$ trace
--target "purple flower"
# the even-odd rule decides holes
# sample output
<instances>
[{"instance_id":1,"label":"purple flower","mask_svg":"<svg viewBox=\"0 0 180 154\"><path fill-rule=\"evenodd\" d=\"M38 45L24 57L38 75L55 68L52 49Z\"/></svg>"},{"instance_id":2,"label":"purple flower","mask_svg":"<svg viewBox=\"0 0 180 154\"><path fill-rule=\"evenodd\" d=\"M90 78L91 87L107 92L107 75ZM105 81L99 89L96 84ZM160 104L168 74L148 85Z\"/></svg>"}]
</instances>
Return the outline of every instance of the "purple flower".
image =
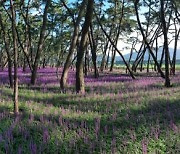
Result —
<instances>
[{"instance_id":1,"label":"purple flower","mask_svg":"<svg viewBox=\"0 0 180 154\"><path fill-rule=\"evenodd\" d=\"M22 147L20 145L18 148L18 154L22 154Z\"/></svg>"},{"instance_id":2,"label":"purple flower","mask_svg":"<svg viewBox=\"0 0 180 154\"><path fill-rule=\"evenodd\" d=\"M48 129L44 129L43 134L43 143L47 143L49 139L49 134Z\"/></svg>"},{"instance_id":3,"label":"purple flower","mask_svg":"<svg viewBox=\"0 0 180 154\"><path fill-rule=\"evenodd\" d=\"M96 139L98 135L100 130L100 120L102 120L98 117L99 118L95 118L95 129Z\"/></svg>"},{"instance_id":4,"label":"purple flower","mask_svg":"<svg viewBox=\"0 0 180 154\"><path fill-rule=\"evenodd\" d=\"M172 119L170 122L170 127L176 134L178 132L178 128L174 122L173 121Z\"/></svg>"},{"instance_id":5,"label":"purple flower","mask_svg":"<svg viewBox=\"0 0 180 154\"><path fill-rule=\"evenodd\" d=\"M147 148L148 142L146 138L145 137L142 141L142 152L143 154L147 154L147 150L148 152Z\"/></svg>"},{"instance_id":6,"label":"purple flower","mask_svg":"<svg viewBox=\"0 0 180 154\"><path fill-rule=\"evenodd\" d=\"M31 154L37 154L37 145L31 141L29 146Z\"/></svg>"}]
</instances>

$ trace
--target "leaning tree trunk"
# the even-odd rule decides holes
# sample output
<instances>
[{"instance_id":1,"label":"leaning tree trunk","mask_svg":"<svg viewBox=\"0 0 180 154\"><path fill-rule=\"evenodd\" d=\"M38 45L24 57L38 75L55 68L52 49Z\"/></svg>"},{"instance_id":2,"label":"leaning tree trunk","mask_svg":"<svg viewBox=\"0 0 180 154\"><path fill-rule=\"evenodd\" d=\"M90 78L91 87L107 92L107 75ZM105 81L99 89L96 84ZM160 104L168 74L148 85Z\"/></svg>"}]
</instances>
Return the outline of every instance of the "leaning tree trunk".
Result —
<instances>
[{"instance_id":1,"label":"leaning tree trunk","mask_svg":"<svg viewBox=\"0 0 180 154\"><path fill-rule=\"evenodd\" d=\"M5 50L7 54L8 66L8 73L9 79L10 87L13 88L13 84L12 69L12 61L9 46L10 48L9 42L6 36L5 28L2 20L1 13L0 11L0 25L2 32L4 42L5 46Z\"/></svg>"},{"instance_id":2,"label":"leaning tree trunk","mask_svg":"<svg viewBox=\"0 0 180 154\"><path fill-rule=\"evenodd\" d=\"M139 16L138 7L139 0L135 0L134 4L136 16L138 24L140 30L144 41L147 47L148 48L151 55L157 67L158 71L163 79L164 77L165 79L165 76L162 70L161 69L161 68L152 50L151 49L151 48L148 41L147 40L147 39L144 33L143 28L141 24Z\"/></svg>"},{"instance_id":3,"label":"leaning tree trunk","mask_svg":"<svg viewBox=\"0 0 180 154\"><path fill-rule=\"evenodd\" d=\"M121 57L128 70L128 72L129 72L131 77L134 79L135 79L135 77L133 73L125 59L121 52L117 49L117 47L114 43L110 37L104 29L95 11L96 18L99 25L100 25L101 29L111 44L114 50L116 50L117 53L118 51L118 53Z\"/></svg>"},{"instance_id":4,"label":"leaning tree trunk","mask_svg":"<svg viewBox=\"0 0 180 154\"><path fill-rule=\"evenodd\" d=\"M43 17L43 21L41 29L40 36L38 44L38 46L36 54L34 63L32 69L31 80L31 84L34 85L36 81L37 73L37 71L40 59L41 53L43 49L43 44L45 36L45 32L47 23L47 16L48 10L51 0L47 0L46 5L44 11Z\"/></svg>"},{"instance_id":5,"label":"leaning tree trunk","mask_svg":"<svg viewBox=\"0 0 180 154\"><path fill-rule=\"evenodd\" d=\"M83 60L84 54L86 47L86 45L88 37L88 33L90 25L92 19L93 11L93 5L94 1L92 0L88 0L87 8L86 13L85 20L84 24L82 28L82 34L79 48L77 54L76 71L76 92L79 93L84 93L85 91L84 79L83 68Z\"/></svg>"},{"instance_id":6,"label":"leaning tree trunk","mask_svg":"<svg viewBox=\"0 0 180 154\"><path fill-rule=\"evenodd\" d=\"M105 46L104 47L103 55L100 68L100 71L103 72L105 67L106 57L108 47L109 43L109 41L107 41Z\"/></svg>"},{"instance_id":7,"label":"leaning tree trunk","mask_svg":"<svg viewBox=\"0 0 180 154\"><path fill-rule=\"evenodd\" d=\"M132 69L135 73L137 69L138 64L139 65L142 55L143 57L143 52L141 52L142 49L144 45L144 43L142 43L139 50L138 49L138 53L134 62L132 65Z\"/></svg>"},{"instance_id":8,"label":"leaning tree trunk","mask_svg":"<svg viewBox=\"0 0 180 154\"><path fill-rule=\"evenodd\" d=\"M163 63L165 52L165 50L163 46L161 57L160 62L160 66L161 68Z\"/></svg>"},{"instance_id":9,"label":"leaning tree trunk","mask_svg":"<svg viewBox=\"0 0 180 154\"><path fill-rule=\"evenodd\" d=\"M17 70L18 64L17 58L18 60L18 50L17 41L16 26L16 19L14 7L13 0L10 0L11 10L12 16L11 21L12 19L12 29L13 41L14 57L14 94L13 92L14 96L13 94L14 98L13 96L14 100L14 113L16 116L19 112L18 101L18 74Z\"/></svg>"},{"instance_id":10,"label":"leaning tree trunk","mask_svg":"<svg viewBox=\"0 0 180 154\"><path fill-rule=\"evenodd\" d=\"M128 63L129 66L131 66L131 61L133 53L134 47L135 49L136 41L134 41L132 45L129 58ZM127 72L127 67L126 69L126 74Z\"/></svg>"},{"instance_id":11,"label":"leaning tree trunk","mask_svg":"<svg viewBox=\"0 0 180 154\"><path fill-rule=\"evenodd\" d=\"M86 49L85 58L84 69L84 73L86 77L88 74L88 56L87 56L89 51L87 50Z\"/></svg>"},{"instance_id":12,"label":"leaning tree trunk","mask_svg":"<svg viewBox=\"0 0 180 154\"><path fill-rule=\"evenodd\" d=\"M144 71L143 70L144 58L146 50L146 49L145 45L144 48L142 56L140 60L141 64L140 62L140 72Z\"/></svg>"},{"instance_id":13,"label":"leaning tree trunk","mask_svg":"<svg viewBox=\"0 0 180 154\"><path fill-rule=\"evenodd\" d=\"M165 10L164 5L164 0L160 0L161 6L161 19L162 27L164 38L164 44L165 60L165 85L166 87L170 87L171 86L170 82L169 73L169 52L168 41L167 32L167 28L165 19L164 8Z\"/></svg>"},{"instance_id":14,"label":"leaning tree trunk","mask_svg":"<svg viewBox=\"0 0 180 154\"><path fill-rule=\"evenodd\" d=\"M113 70L114 65L115 61L116 54L116 50L112 50L112 56L110 68L110 72L114 71ZM116 44L116 46L117 46L117 45Z\"/></svg>"},{"instance_id":15,"label":"leaning tree trunk","mask_svg":"<svg viewBox=\"0 0 180 154\"><path fill-rule=\"evenodd\" d=\"M66 86L67 86L67 80L68 76L69 68L72 62L72 58L75 48L77 44L79 32L79 26L81 21L81 17L82 18L85 6L86 6L87 0L83 0L82 4L81 5L80 9L76 22L74 26L74 30L72 38L71 43L69 50L69 52L65 63L64 66L60 82L60 86L62 91L64 91Z\"/></svg>"},{"instance_id":16,"label":"leaning tree trunk","mask_svg":"<svg viewBox=\"0 0 180 154\"><path fill-rule=\"evenodd\" d=\"M97 48L97 44L94 39L93 34L92 27L90 24L90 29L89 38L91 49L92 60L94 68L94 77L97 78L98 78L99 74L97 66L97 62L96 61L97 57L96 52Z\"/></svg>"},{"instance_id":17,"label":"leaning tree trunk","mask_svg":"<svg viewBox=\"0 0 180 154\"><path fill-rule=\"evenodd\" d=\"M176 70L175 66L176 68L176 60L177 48L178 40L180 33L180 28L177 32L177 28L175 24L175 39L174 50L172 62L172 74L175 75Z\"/></svg>"}]
</instances>

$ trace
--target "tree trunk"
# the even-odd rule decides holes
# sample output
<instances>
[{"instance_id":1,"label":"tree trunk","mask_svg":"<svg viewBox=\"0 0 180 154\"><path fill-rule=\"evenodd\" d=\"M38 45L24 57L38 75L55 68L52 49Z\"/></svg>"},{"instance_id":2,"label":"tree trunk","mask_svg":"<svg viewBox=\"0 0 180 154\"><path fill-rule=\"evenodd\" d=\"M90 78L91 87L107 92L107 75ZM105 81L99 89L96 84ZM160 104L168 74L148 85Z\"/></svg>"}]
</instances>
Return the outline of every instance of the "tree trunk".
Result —
<instances>
[{"instance_id":1,"label":"tree trunk","mask_svg":"<svg viewBox=\"0 0 180 154\"><path fill-rule=\"evenodd\" d=\"M4 44L5 44L5 48L7 55L8 59L7 57L8 61L8 73L9 79L10 87L13 88L13 84L12 69L12 61L9 46L10 48L9 42L6 36L7 36L5 30L5 29L1 15L1 11L0 13L0 24L3 36Z\"/></svg>"},{"instance_id":2,"label":"tree trunk","mask_svg":"<svg viewBox=\"0 0 180 154\"><path fill-rule=\"evenodd\" d=\"M114 65L115 61L116 54L116 50L112 50L112 57L111 61L110 72L114 71L113 70ZM116 46L117 46L117 45L116 44Z\"/></svg>"},{"instance_id":3,"label":"tree trunk","mask_svg":"<svg viewBox=\"0 0 180 154\"><path fill-rule=\"evenodd\" d=\"M140 72L144 71L143 70L144 57L146 51L146 47L144 46L143 52L142 56L140 60L141 64L140 62Z\"/></svg>"},{"instance_id":4,"label":"tree trunk","mask_svg":"<svg viewBox=\"0 0 180 154\"><path fill-rule=\"evenodd\" d=\"M131 48L129 59L128 62L129 68L131 64L131 60L133 53L134 45L134 41ZM126 74L128 70L127 69L126 67Z\"/></svg>"},{"instance_id":5,"label":"tree trunk","mask_svg":"<svg viewBox=\"0 0 180 154\"><path fill-rule=\"evenodd\" d=\"M113 48L111 44L109 47L109 49L106 61L105 68L106 70L108 68L109 64L110 54L111 48Z\"/></svg>"},{"instance_id":6,"label":"tree trunk","mask_svg":"<svg viewBox=\"0 0 180 154\"><path fill-rule=\"evenodd\" d=\"M97 19L99 26L100 24L101 29L105 35L108 39L114 49L114 51L115 49L117 53L118 52L121 57L129 72L131 77L134 79L135 79L135 77L132 71L128 65L128 64L122 54L117 48L117 47L113 42L109 36L104 29L96 13L95 12L96 18Z\"/></svg>"},{"instance_id":7,"label":"tree trunk","mask_svg":"<svg viewBox=\"0 0 180 154\"><path fill-rule=\"evenodd\" d=\"M88 56L87 56L89 51L87 50L86 49L85 58L84 71L85 76L89 75L88 74Z\"/></svg>"},{"instance_id":8,"label":"tree trunk","mask_svg":"<svg viewBox=\"0 0 180 154\"><path fill-rule=\"evenodd\" d=\"M137 66L139 65L141 57L142 57L143 53L141 51L144 45L144 43L142 43L139 50L136 58L132 66L132 69L135 73L137 69Z\"/></svg>"},{"instance_id":9,"label":"tree trunk","mask_svg":"<svg viewBox=\"0 0 180 154\"><path fill-rule=\"evenodd\" d=\"M13 0L10 0L11 9L12 17L12 29L13 41L14 57L14 94L13 92L14 96L13 94L14 98L13 96L14 100L14 113L16 116L19 112L18 99L18 69L17 71L18 67L18 50L17 41L16 26L16 19L14 7Z\"/></svg>"},{"instance_id":10,"label":"tree trunk","mask_svg":"<svg viewBox=\"0 0 180 154\"><path fill-rule=\"evenodd\" d=\"M117 28L117 32L114 43L117 48L117 45L119 37L121 30L121 25L124 14L124 5L125 1L123 0L122 1L121 16L119 20L119 24ZM113 54L112 52L112 57L110 69L111 73L113 70L113 69L115 61L116 54L116 50L114 50ZM117 7L117 5L115 1L115 9L114 7L115 11L115 17L114 17L116 21Z\"/></svg>"},{"instance_id":11,"label":"tree trunk","mask_svg":"<svg viewBox=\"0 0 180 154\"><path fill-rule=\"evenodd\" d=\"M147 73L149 73L149 69L150 61L150 54L148 54L148 58L147 65Z\"/></svg>"},{"instance_id":12,"label":"tree trunk","mask_svg":"<svg viewBox=\"0 0 180 154\"><path fill-rule=\"evenodd\" d=\"M161 69L159 64L152 50L151 49L151 48L143 31L143 30L140 20L138 10L138 5L137 7L139 0L136 0L134 3L135 10L138 24L142 35L144 41L146 45L149 50L150 53L153 59L156 64L158 71L163 79L164 77L165 79L165 76L162 70Z\"/></svg>"},{"instance_id":13,"label":"tree trunk","mask_svg":"<svg viewBox=\"0 0 180 154\"><path fill-rule=\"evenodd\" d=\"M62 91L64 91L66 86L67 86L67 80L68 76L69 68L71 64L73 53L75 48L77 44L79 32L79 25L81 21L81 19L83 15L84 10L87 2L87 0L83 0L82 4L81 5L79 13L74 27L73 38L72 36L71 44L70 46L68 55L65 63L64 66L60 82L60 86Z\"/></svg>"},{"instance_id":14,"label":"tree trunk","mask_svg":"<svg viewBox=\"0 0 180 154\"><path fill-rule=\"evenodd\" d=\"M84 24L82 28L82 34L79 48L77 54L76 71L76 92L79 93L85 93L84 77L83 70L83 60L85 49L86 49L86 45L88 37L88 33L90 25L92 19L93 11L93 7L94 1L92 0L88 0L87 8L86 13L85 20Z\"/></svg>"},{"instance_id":15,"label":"tree trunk","mask_svg":"<svg viewBox=\"0 0 180 154\"><path fill-rule=\"evenodd\" d=\"M105 67L106 57L108 47L109 43L109 42L108 40L104 48L103 55L100 68L100 71L103 72Z\"/></svg>"},{"instance_id":16,"label":"tree trunk","mask_svg":"<svg viewBox=\"0 0 180 154\"><path fill-rule=\"evenodd\" d=\"M23 62L23 72L27 71L26 70L26 59L24 55Z\"/></svg>"},{"instance_id":17,"label":"tree trunk","mask_svg":"<svg viewBox=\"0 0 180 154\"><path fill-rule=\"evenodd\" d=\"M156 46L155 51L156 53L155 54L157 60L158 58L158 38L156 38ZM154 64L154 70L157 71L157 67L155 63Z\"/></svg>"},{"instance_id":18,"label":"tree trunk","mask_svg":"<svg viewBox=\"0 0 180 154\"><path fill-rule=\"evenodd\" d=\"M34 85L36 81L37 73L38 66L40 59L41 53L43 49L43 45L45 34L46 27L47 23L47 15L49 6L51 2L51 0L47 0L46 5L44 11L43 17L43 21L41 29L40 36L38 44L38 46L36 54L34 63L32 69L31 80L31 84Z\"/></svg>"},{"instance_id":19,"label":"tree trunk","mask_svg":"<svg viewBox=\"0 0 180 154\"><path fill-rule=\"evenodd\" d=\"M176 67L176 60L177 48L178 40L180 33L180 28L177 32L177 28L176 26L175 35L175 39L174 50L172 62L172 74L175 75Z\"/></svg>"},{"instance_id":20,"label":"tree trunk","mask_svg":"<svg viewBox=\"0 0 180 154\"><path fill-rule=\"evenodd\" d=\"M91 25L90 27L91 31L90 30L89 37L89 38L91 49L92 60L94 68L94 77L97 78L98 78L99 75L97 65L96 59L97 59L96 51L97 49L97 44L94 39Z\"/></svg>"},{"instance_id":21,"label":"tree trunk","mask_svg":"<svg viewBox=\"0 0 180 154\"><path fill-rule=\"evenodd\" d=\"M164 44L165 60L165 85L166 87L170 87L171 86L170 82L169 73L169 52L168 41L167 32L167 28L165 19L164 8L165 10L164 5L164 0L160 0L161 6L161 19L162 27L164 38Z\"/></svg>"}]
</instances>

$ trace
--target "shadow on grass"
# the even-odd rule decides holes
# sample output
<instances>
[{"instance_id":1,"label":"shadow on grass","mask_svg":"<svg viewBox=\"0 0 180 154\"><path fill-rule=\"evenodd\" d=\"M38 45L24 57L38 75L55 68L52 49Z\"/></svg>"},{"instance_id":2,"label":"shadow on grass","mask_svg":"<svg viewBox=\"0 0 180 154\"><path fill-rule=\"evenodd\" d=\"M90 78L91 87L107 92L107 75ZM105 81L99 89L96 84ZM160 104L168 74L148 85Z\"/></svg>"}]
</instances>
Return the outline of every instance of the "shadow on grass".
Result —
<instances>
[{"instance_id":1,"label":"shadow on grass","mask_svg":"<svg viewBox=\"0 0 180 154\"><path fill-rule=\"evenodd\" d=\"M141 101L141 97L148 97L148 93L151 94L151 91L153 91L153 96L156 90L157 90L165 89L161 86L157 87L151 87L150 90L146 88L145 89L141 89L143 93L141 94L140 94L140 90L139 93L140 95L134 95L133 93L133 89L132 91L128 89L128 97L121 97L121 95L111 95L111 94L104 96L100 94L98 95L88 94L84 95L76 94L56 94L50 93L46 90L43 94L41 90L36 90L30 91L32 90L26 90L25 92L26 87L22 87L20 88L19 97L20 102L36 102L41 104L45 107L49 105L51 106L51 105L55 107L62 107L66 109L71 108L75 110L79 110L83 112L92 111L96 111L101 113L102 114L106 112L107 112L107 107L109 111L109 109L114 107L116 108L120 106L121 105L125 105L134 102L132 101L137 102L137 100ZM5 100L9 100L9 98L12 98L12 92L6 90L6 91L1 90L2 96ZM168 89L167 93L170 97L169 92L171 92L171 89L169 89ZM163 90L161 95L166 95L165 91ZM178 91L172 89L174 92L171 94L177 93ZM52 89L55 88L56 90L56 87L51 87ZM146 89L147 93L144 93Z\"/></svg>"},{"instance_id":2,"label":"shadow on grass","mask_svg":"<svg viewBox=\"0 0 180 154\"><path fill-rule=\"evenodd\" d=\"M144 140L148 140L148 147L152 150L153 146L157 151L155 152L165 153L169 152L176 153L178 149L178 145L176 142L178 139L179 133L177 127L180 123L180 99L170 100L172 99L157 99L159 98L148 101L145 106L140 106L137 108L128 108L122 112L119 108L112 108L114 113L110 112L105 115L101 115L100 119L96 118L84 119L80 117L74 117L72 116L68 117L61 115L54 115L54 112L50 115L45 114L41 115L34 113L34 117L32 117L31 113L25 111L23 112L17 125L16 124L17 129L11 132L13 136L13 140L6 139L7 130L3 130L5 133L0 134L9 144L7 148L13 153L18 152L20 144L23 151L33 151L32 144L38 153L42 152L49 153L101 153L102 151L106 153L113 153L114 150L122 153L135 152L141 153L141 144ZM87 104L78 102L74 102L77 104L80 103L79 109L85 108ZM0 142L0 150L6 151L6 149L1 146L7 142ZM0 111L9 110L8 108L0 106ZM171 137L175 137L174 141L171 141ZM66 108L66 104L60 104Z\"/></svg>"},{"instance_id":3,"label":"shadow on grass","mask_svg":"<svg viewBox=\"0 0 180 154\"><path fill-rule=\"evenodd\" d=\"M55 107L62 107L66 109L70 108L74 108L76 110L86 111L91 110L99 110L100 105L101 107L105 108L105 105L103 106L106 102L109 102L113 99L109 97L106 97L106 98L100 95L96 96L94 95L90 95L72 94L61 94L45 93L45 94L40 91L34 91L28 90L24 91L24 89L21 89L19 92L19 101L24 103L33 102L41 104L45 107L49 105L51 105ZM2 90L1 93L3 99L7 101L8 100L13 96L11 91L6 90ZM82 108L85 106L87 106L86 108Z\"/></svg>"}]
</instances>

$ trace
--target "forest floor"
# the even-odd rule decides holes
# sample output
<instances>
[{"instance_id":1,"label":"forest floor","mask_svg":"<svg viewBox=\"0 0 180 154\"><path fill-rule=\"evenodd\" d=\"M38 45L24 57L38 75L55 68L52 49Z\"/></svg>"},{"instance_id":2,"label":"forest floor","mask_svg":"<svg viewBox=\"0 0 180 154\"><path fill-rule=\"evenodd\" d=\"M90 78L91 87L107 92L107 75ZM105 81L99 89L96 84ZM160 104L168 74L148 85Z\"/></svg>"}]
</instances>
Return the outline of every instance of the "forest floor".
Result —
<instances>
[{"instance_id":1,"label":"forest floor","mask_svg":"<svg viewBox=\"0 0 180 154\"><path fill-rule=\"evenodd\" d=\"M165 88L163 79L152 73L148 75L142 74L138 75L136 80L132 79L121 70L116 70L112 73L105 72L96 80L91 74L85 78L86 84L86 94L76 94L74 86L75 80L74 76L75 74L73 69L71 69L68 82L69 86L65 94L60 93L59 82L57 78L56 68L39 69L37 82L36 86L29 86L30 78L29 70L24 73L19 68L19 102L20 114L15 120L13 117L13 108L12 95L13 91L8 86L8 77L7 70L0 70L0 153L16 153L21 154L50 153L54 154L59 153L115 153L125 154L138 153L174 153L172 154L180 153L180 72L171 78L172 84L172 88Z\"/></svg>"}]
</instances>

